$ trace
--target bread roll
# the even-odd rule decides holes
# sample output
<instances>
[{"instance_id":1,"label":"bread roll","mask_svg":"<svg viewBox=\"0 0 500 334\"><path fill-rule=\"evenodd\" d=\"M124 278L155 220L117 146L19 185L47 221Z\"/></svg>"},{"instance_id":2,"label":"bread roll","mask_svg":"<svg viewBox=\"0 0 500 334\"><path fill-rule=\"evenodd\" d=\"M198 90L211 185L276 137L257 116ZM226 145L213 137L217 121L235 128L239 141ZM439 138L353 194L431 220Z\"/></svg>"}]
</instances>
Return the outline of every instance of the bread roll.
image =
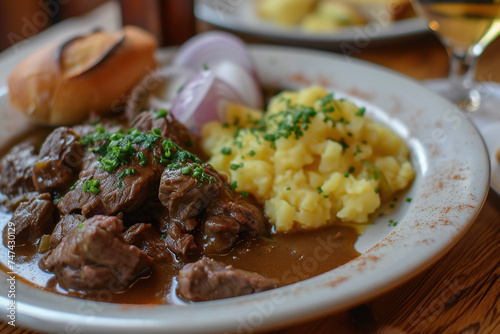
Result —
<instances>
[{"instance_id":1,"label":"bread roll","mask_svg":"<svg viewBox=\"0 0 500 334\"><path fill-rule=\"evenodd\" d=\"M122 103L126 94L148 73L158 67L153 54L158 44L151 34L137 27L127 26L121 32L115 33L97 32L62 43L51 45L33 54L17 66L11 74L8 81L10 102L15 107L39 123L47 125L71 125L82 121L88 117L90 112L105 113L111 111Z\"/></svg>"}]
</instances>

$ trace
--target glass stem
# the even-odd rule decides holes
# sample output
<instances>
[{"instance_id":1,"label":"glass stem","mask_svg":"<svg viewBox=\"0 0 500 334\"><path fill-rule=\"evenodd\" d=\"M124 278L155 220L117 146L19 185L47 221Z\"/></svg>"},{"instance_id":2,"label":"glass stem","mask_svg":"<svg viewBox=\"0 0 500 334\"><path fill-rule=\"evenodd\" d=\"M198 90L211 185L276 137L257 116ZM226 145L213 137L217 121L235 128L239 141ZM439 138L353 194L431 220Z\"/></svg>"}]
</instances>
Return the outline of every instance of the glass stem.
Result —
<instances>
[{"instance_id":1,"label":"glass stem","mask_svg":"<svg viewBox=\"0 0 500 334\"><path fill-rule=\"evenodd\" d=\"M480 104L480 95L474 86L475 86L475 77L478 57L470 50L467 52L461 54L453 50L448 50L450 55L450 62L449 79L455 90L453 94L452 100L462 108L470 112L477 110Z\"/></svg>"}]
</instances>

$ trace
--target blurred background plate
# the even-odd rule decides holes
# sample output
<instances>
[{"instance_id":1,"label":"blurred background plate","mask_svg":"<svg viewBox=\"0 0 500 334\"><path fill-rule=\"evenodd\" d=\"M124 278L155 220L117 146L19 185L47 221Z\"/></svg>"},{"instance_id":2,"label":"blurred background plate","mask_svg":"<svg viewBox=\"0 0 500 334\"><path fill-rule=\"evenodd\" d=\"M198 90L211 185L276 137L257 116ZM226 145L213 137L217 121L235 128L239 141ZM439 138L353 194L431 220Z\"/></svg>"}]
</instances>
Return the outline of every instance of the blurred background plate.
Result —
<instances>
[{"instance_id":1,"label":"blurred background plate","mask_svg":"<svg viewBox=\"0 0 500 334\"><path fill-rule=\"evenodd\" d=\"M417 17L393 21L387 19L389 10L385 8L367 9L379 19L360 26L348 26L332 32L318 33L307 32L299 27L282 27L259 17L256 13L255 0L195 0L194 7L195 15L198 19L224 29L266 39L273 42L315 47L326 49L337 49L362 48L369 44L382 44L421 35L430 31L423 20Z\"/></svg>"}]
</instances>

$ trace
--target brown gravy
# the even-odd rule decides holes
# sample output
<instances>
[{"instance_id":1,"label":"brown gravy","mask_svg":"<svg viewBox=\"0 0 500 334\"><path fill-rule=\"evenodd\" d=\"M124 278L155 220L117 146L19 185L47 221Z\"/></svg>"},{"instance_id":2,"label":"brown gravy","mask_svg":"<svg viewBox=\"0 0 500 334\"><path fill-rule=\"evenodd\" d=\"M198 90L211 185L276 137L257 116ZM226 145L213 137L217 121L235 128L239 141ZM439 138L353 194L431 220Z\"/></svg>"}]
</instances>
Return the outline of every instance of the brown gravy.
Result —
<instances>
[{"instance_id":1,"label":"brown gravy","mask_svg":"<svg viewBox=\"0 0 500 334\"><path fill-rule=\"evenodd\" d=\"M330 226L322 229L286 234L277 234L269 238L260 238L241 241L229 254L212 256L213 259L221 261L236 268L252 271L276 280L280 286L290 284L307 279L331 270L351 260L360 254L354 249L354 244L357 238L357 233L354 228L345 226ZM155 260L150 276L139 280L123 293L113 294L109 292L89 293L82 293L66 290L58 285L53 275L42 271L39 267L39 260L46 255L37 253L35 245L15 247L15 259L17 278L26 283L44 290L75 297L98 301L132 304L169 304L182 303L175 293L175 278L179 270L185 263L197 260L197 258L191 258L186 261L179 261L174 258L163 260ZM12 272L8 266L8 249L4 247L0 257L0 267L6 272ZM11 214L0 211L0 228L2 232L10 219Z\"/></svg>"}]
</instances>

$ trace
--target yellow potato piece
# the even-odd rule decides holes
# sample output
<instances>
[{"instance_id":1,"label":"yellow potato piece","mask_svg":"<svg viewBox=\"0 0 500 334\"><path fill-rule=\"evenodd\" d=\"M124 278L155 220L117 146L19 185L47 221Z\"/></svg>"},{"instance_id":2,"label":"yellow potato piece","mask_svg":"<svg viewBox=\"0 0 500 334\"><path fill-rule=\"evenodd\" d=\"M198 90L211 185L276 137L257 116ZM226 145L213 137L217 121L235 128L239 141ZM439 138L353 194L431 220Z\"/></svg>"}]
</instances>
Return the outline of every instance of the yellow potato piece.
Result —
<instances>
[{"instance_id":1,"label":"yellow potato piece","mask_svg":"<svg viewBox=\"0 0 500 334\"><path fill-rule=\"evenodd\" d=\"M394 192L409 187L415 175L409 160L409 149L399 136L386 126L376 123L364 114L363 108L345 100L337 100L322 87L314 86L295 92L284 92L271 99L266 112L253 110L240 105L229 104L226 110L226 123L209 123L202 129L203 147L211 157L209 161L215 168L228 174L231 182L236 181L238 191L248 191L264 206L264 212L277 231L288 231L295 228L316 228L335 222L367 223L371 215L381 204L381 196L388 198Z\"/></svg>"}]
</instances>

